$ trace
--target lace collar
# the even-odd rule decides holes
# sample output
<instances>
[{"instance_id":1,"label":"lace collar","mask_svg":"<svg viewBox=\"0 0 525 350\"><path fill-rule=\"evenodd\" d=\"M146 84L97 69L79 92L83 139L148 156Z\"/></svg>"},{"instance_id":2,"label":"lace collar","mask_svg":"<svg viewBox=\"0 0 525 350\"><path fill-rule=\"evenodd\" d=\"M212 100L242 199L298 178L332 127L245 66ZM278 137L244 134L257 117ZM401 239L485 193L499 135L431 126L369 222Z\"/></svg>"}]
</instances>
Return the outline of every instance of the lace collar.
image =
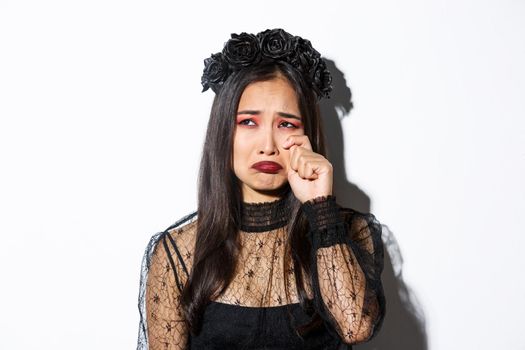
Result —
<instances>
[{"instance_id":1,"label":"lace collar","mask_svg":"<svg viewBox=\"0 0 525 350\"><path fill-rule=\"evenodd\" d=\"M286 204L286 197L282 198L272 202L254 203L241 203L241 230L247 232L260 232L269 231L278 228L283 227L288 223L290 210Z\"/></svg>"}]
</instances>

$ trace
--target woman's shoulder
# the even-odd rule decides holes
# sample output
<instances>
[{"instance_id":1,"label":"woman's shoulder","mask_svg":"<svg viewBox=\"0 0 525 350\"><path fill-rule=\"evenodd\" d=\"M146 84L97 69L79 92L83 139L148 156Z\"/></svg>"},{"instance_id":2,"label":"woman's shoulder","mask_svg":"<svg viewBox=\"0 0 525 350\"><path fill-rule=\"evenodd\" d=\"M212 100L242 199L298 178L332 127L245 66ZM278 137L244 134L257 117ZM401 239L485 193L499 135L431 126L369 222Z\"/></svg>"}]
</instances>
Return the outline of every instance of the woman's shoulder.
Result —
<instances>
[{"instance_id":1,"label":"woman's shoulder","mask_svg":"<svg viewBox=\"0 0 525 350\"><path fill-rule=\"evenodd\" d=\"M197 212L193 212L176 221L176 222L165 229L163 233L169 234L173 237L179 237L183 239L189 237L194 236L198 219L197 216Z\"/></svg>"},{"instance_id":2,"label":"woman's shoulder","mask_svg":"<svg viewBox=\"0 0 525 350\"><path fill-rule=\"evenodd\" d=\"M163 261L167 259L178 265L182 263L184 271L191 268L195 242L195 237L197 225L197 218L196 211L178 220L164 230L153 235L150 239L147 250L149 250L151 255L157 257L159 261Z\"/></svg>"},{"instance_id":3,"label":"woman's shoulder","mask_svg":"<svg viewBox=\"0 0 525 350\"><path fill-rule=\"evenodd\" d=\"M141 265L141 270L139 300L139 306L141 314L141 323L146 314L146 290L148 287L166 292L168 286L174 289L168 289L171 291L176 291L176 287L181 291L191 268L192 262L194 239L196 229L197 217L196 213L192 213L182 218L164 230L151 236L145 250ZM146 331L145 326L140 330Z\"/></svg>"},{"instance_id":4,"label":"woman's shoulder","mask_svg":"<svg viewBox=\"0 0 525 350\"><path fill-rule=\"evenodd\" d=\"M162 231L154 234L150 239L150 245L158 245L162 240L167 239L175 241L175 242L180 241L180 242L194 239L195 234L196 230L197 220L197 213L193 212L181 218L171 225Z\"/></svg>"},{"instance_id":5,"label":"woman's shoulder","mask_svg":"<svg viewBox=\"0 0 525 350\"><path fill-rule=\"evenodd\" d=\"M165 232L167 238L172 247L184 251L186 257L191 253L193 253L197 228L197 224L198 220L197 217L196 212L194 212L177 221L177 222L166 229Z\"/></svg>"}]
</instances>

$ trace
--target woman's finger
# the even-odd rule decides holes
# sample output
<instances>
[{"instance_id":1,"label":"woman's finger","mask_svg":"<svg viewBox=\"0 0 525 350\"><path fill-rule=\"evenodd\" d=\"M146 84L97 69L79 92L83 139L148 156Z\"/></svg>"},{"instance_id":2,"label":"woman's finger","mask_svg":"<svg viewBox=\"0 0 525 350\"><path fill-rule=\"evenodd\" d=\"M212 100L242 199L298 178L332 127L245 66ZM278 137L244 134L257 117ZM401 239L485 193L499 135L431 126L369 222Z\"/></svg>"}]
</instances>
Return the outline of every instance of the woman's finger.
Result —
<instances>
[{"instance_id":1,"label":"woman's finger","mask_svg":"<svg viewBox=\"0 0 525 350\"><path fill-rule=\"evenodd\" d=\"M283 144L283 148L285 149L289 149L294 145L305 148L311 151L312 149L311 144L309 140L307 135L292 135L287 138Z\"/></svg>"},{"instance_id":2,"label":"woman's finger","mask_svg":"<svg viewBox=\"0 0 525 350\"><path fill-rule=\"evenodd\" d=\"M304 168L303 166L302 175L300 171L299 174L302 178L307 179L317 179L320 174L330 171L330 165L324 159L322 160L315 159L310 161L306 162Z\"/></svg>"},{"instance_id":3,"label":"woman's finger","mask_svg":"<svg viewBox=\"0 0 525 350\"><path fill-rule=\"evenodd\" d=\"M301 166L302 162L318 160L321 161L325 159L322 155L319 154L305 148L298 146L293 145L290 151L290 165L295 171Z\"/></svg>"}]
</instances>

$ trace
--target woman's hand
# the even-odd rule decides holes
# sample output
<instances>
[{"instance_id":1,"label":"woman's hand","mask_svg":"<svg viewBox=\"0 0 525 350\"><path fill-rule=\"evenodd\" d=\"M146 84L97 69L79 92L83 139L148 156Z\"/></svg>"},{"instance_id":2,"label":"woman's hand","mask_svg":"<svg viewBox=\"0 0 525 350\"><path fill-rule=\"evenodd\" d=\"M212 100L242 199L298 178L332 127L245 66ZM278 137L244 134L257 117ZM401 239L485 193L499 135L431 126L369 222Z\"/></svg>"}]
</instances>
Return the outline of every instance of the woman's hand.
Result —
<instances>
[{"instance_id":1,"label":"woman's hand","mask_svg":"<svg viewBox=\"0 0 525 350\"><path fill-rule=\"evenodd\" d=\"M290 186L296 198L302 203L320 196L327 196L332 194L333 174L333 169L331 163L324 157L317 153L313 152L309 139L306 135L292 135L283 143L283 148L290 151L290 164L288 164L287 175Z\"/></svg>"}]
</instances>

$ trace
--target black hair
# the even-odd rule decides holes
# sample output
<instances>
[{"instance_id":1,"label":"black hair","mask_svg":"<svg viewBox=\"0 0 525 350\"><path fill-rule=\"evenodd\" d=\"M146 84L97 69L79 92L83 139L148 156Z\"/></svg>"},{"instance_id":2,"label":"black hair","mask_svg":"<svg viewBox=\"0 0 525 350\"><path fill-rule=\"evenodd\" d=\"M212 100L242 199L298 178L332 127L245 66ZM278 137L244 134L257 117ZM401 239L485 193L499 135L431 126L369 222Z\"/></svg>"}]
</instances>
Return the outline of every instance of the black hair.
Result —
<instances>
[{"instance_id":1,"label":"black hair","mask_svg":"<svg viewBox=\"0 0 525 350\"><path fill-rule=\"evenodd\" d=\"M188 280L182 292L181 302L191 333L195 335L200 332L204 310L210 301L222 294L233 279L240 248L238 239L240 225L242 196L239 181L233 171L233 140L237 110L242 93L250 83L269 80L281 76L287 79L295 91L303 122L304 132L308 136L314 152L325 155L324 143L317 97L301 73L288 63L279 61L263 62L263 63L232 73L217 93L214 99L207 128L200 166L198 185L198 216L193 267ZM304 284L305 277L311 281L310 260L310 243L306 236L308 227L306 219L300 209L301 204L293 194L291 190L283 192L291 214L289 219L284 261L285 267L292 263L301 306L307 310L312 310L312 305L307 296ZM297 329L300 335L320 325L320 319L317 314L311 323ZM288 274L284 274L286 287ZM289 292L287 287L286 296L289 300Z\"/></svg>"}]
</instances>

